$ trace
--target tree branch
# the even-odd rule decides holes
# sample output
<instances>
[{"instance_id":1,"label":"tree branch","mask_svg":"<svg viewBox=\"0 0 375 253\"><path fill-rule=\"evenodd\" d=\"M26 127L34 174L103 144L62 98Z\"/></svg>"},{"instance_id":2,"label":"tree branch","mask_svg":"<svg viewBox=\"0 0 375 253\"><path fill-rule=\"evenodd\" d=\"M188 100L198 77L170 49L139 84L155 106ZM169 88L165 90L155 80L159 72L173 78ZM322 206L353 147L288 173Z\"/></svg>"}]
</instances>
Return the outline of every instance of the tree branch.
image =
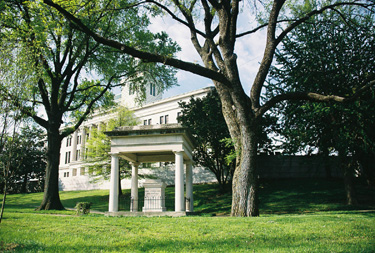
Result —
<instances>
[{"instance_id":1,"label":"tree branch","mask_svg":"<svg viewBox=\"0 0 375 253\"><path fill-rule=\"evenodd\" d=\"M278 37L276 40L276 44L279 44L286 35L296 27L306 21L310 18L315 15L320 14L329 9L333 10L337 7L342 6L357 6L365 8L368 8L372 6L375 6L375 2L371 4L365 4L354 1L355 2L342 2L330 5L325 6L318 10L314 10L308 13L302 18L289 25Z\"/></svg>"},{"instance_id":2,"label":"tree branch","mask_svg":"<svg viewBox=\"0 0 375 253\"><path fill-rule=\"evenodd\" d=\"M162 63L166 65L190 72L225 84L229 83L224 75L216 71L214 71L200 65L192 63L153 53L146 52L139 50L117 41L105 38L91 30L91 29L82 23L82 21L74 16L59 5L55 3L51 0L43 0L44 3L56 9L61 13L76 26L80 28L82 32L83 32L92 37L96 41L104 45L117 49L123 53L127 54L145 61L146 62L153 62Z\"/></svg>"},{"instance_id":3,"label":"tree branch","mask_svg":"<svg viewBox=\"0 0 375 253\"><path fill-rule=\"evenodd\" d=\"M173 19L186 26L191 30L194 30L194 32L204 37L206 37L206 34L198 29L194 26L192 27L190 23L183 20L179 18L170 10L165 6L155 1L151 0L146 0L145 2L154 4L168 13L169 16ZM195 1L193 1L191 6L192 6ZM178 4L177 6L179 6Z\"/></svg>"},{"instance_id":4,"label":"tree branch","mask_svg":"<svg viewBox=\"0 0 375 253\"><path fill-rule=\"evenodd\" d=\"M304 100L308 101L317 102L335 102L344 103L353 101L360 97L365 92L375 85L375 79L373 79L368 81L367 85L362 86L360 89L351 96L326 95L310 92L294 92L282 94L276 96L272 98L256 111L255 115L258 117L262 116L266 112L278 103L284 101Z\"/></svg>"}]
</instances>

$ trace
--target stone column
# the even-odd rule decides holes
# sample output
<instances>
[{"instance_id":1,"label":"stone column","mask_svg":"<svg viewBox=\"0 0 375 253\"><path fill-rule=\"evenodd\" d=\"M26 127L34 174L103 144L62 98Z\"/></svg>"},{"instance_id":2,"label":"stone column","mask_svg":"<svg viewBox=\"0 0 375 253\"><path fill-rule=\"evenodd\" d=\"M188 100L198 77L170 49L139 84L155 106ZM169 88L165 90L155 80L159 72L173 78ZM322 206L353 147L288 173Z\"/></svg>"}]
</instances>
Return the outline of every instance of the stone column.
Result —
<instances>
[{"instance_id":1,"label":"stone column","mask_svg":"<svg viewBox=\"0 0 375 253\"><path fill-rule=\"evenodd\" d=\"M187 210L185 211L193 212L194 207L193 206L193 185L192 166L192 162L190 161L186 163L186 198L189 199L189 205L186 206Z\"/></svg>"},{"instance_id":2,"label":"stone column","mask_svg":"<svg viewBox=\"0 0 375 253\"><path fill-rule=\"evenodd\" d=\"M77 161L77 132L76 130L73 134L72 145L72 161Z\"/></svg>"},{"instance_id":3,"label":"stone column","mask_svg":"<svg viewBox=\"0 0 375 253\"><path fill-rule=\"evenodd\" d=\"M131 195L132 203L131 201L130 211L133 212L137 212L138 210L138 171L139 163L131 163L132 169L131 188Z\"/></svg>"},{"instance_id":4,"label":"stone column","mask_svg":"<svg viewBox=\"0 0 375 253\"><path fill-rule=\"evenodd\" d=\"M111 154L111 173L110 184L109 203L109 212L117 212L118 210L118 204L119 188L118 186L119 182L119 161L118 154Z\"/></svg>"},{"instance_id":5,"label":"stone column","mask_svg":"<svg viewBox=\"0 0 375 253\"><path fill-rule=\"evenodd\" d=\"M85 153L86 149L85 151L86 137L86 131L85 127L82 127L81 134L81 146L80 151L81 149L80 153L81 153L80 159L81 161L84 160L85 157Z\"/></svg>"},{"instance_id":6,"label":"stone column","mask_svg":"<svg viewBox=\"0 0 375 253\"><path fill-rule=\"evenodd\" d=\"M183 152L181 151L176 151L175 154L175 212L185 211L184 196L184 171L183 156Z\"/></svg>"}]
</instances>

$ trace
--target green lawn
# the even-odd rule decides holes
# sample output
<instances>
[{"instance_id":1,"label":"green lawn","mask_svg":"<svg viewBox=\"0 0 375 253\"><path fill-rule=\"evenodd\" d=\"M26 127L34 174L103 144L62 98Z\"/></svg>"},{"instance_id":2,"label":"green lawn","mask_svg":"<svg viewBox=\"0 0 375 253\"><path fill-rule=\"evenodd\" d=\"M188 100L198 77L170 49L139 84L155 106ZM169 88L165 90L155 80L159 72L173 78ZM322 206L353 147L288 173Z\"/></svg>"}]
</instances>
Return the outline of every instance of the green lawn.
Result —
<instances>
[{"instance_id":1,"label":"green lawn","mask_svg":"<svg viewBox=\"0 0 375 253\"><path fill-rule=\"evenodd\" d=\"M38 251L59 252L69 251L74 252L188 252L243 252L247 251L268 252L375 252L375 192L364 187L359 187L361 206L348 208L344 205L343 188L340 182L334 182L311 180L262 181L260 194L261 202L261 217L253 218L236 218L224 216L230 212L230 194L221 192L217 185L200 185L194 187L195 208L199 215L178 218L160 217L105 217L99 214L91 214L77 217L73 211L48 211L38 212L33 210L41 202L42 194L23 194L9 195L3 221L0 225L0 251L18 251L34 252ZM65 207L73 207L78 201L89 201L94 203L93 209L107 211L108 191L81 191L79 192L61 192L61 198ZM167 194L173 194L173 187L167 187ZM127 190L123 194L130 194Z\"/></svg>"}]
</instances>

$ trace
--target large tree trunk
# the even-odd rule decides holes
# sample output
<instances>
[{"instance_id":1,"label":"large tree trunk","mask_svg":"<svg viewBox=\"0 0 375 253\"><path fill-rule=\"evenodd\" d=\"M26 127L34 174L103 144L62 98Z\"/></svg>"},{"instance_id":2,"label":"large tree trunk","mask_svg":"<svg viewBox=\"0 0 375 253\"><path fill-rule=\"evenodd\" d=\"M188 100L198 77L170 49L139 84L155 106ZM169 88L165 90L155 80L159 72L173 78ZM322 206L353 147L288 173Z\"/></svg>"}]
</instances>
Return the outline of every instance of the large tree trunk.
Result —
<instances>
[{"instance_id":1,"label":"large tree trunk","mask_svg":"<svg viewBox=\"0 0 375 253\"><path fill-rule=\"evenodd\" d=\"M51 209L60 210L65 210L60 200L59 193L59 186L58 182L59 174L58 176L61 142L61 138L59 134L59 128L48 129L48 137L47 158L47 162L45 178L45 183L43 200L41 204L36 210L53 210Z\"/></svg>"},{"instance_id":2,"label":"large tree trunk","mask_svg":"<svg viewBox=\"0 0 375 253\"><path fill-rule=\"evenodd\" d=\"M259 216L259 209L258 202L259 204L258 187L258 175L256 167L257 145L255 131L249 129L249 136L241 136L242 147L240 157L240 162L238 163L234 173L232 185L232 205L231 216Z\"/></svg>"}]
</instances>

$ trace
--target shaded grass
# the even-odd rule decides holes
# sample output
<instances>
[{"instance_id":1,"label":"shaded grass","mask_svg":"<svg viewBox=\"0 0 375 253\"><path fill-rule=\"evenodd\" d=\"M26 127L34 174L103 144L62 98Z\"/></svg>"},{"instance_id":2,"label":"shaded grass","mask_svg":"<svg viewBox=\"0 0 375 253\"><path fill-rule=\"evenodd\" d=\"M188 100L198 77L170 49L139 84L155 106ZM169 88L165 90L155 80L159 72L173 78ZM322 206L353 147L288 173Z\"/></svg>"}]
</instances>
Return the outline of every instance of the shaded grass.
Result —
<instances>
[{"instance_id":1,"label":"shaded grass","mask_svg":"<svg viewBox=\"0 0 375 253\"><path fill-rule=\"evenodd\" d=\"M347 206L345 203L345 193L343 183L339 180L330 181L319 179L298 179L294 180L263 180L260 184L260 214L297 214L310 212L329 211L352 210L375 210L375 189L369 189L358 181L356 185L360 205L356 206ZM229 215L231 207L231 190L230 185L223 189L216 184L204 184L202 185L194 185L194 209L197 214L214 215ZM60 197L64 206L68 208L74 208L77 202L93 202L92 209L104 212L108 211L108 190L92 190L90 191L82 191L60 192ZM43 197L43 193L35 193L31 194L16 194L7 196L6 208L14 212L33 212L34 209L39 206ZM166 198L174 204L174 186L165 188ZM123 194L130 199L130 189L123 190ZM139 191L139 198L142 199L144 195L144 190L142 187ZM56 211L43 211L47 213L53 213ZM68 215L72 211L67 211Z\"/></svg>"},{"instance_id":2,"label":"shaded grass","mask_svg":"<svg viewBox=\"0 0 375 253\"><path fill-rule=\"evenodd\" d=\"M353 210L375 210L375 189L370 189L365 184L360 181L356 182L356 189L359 204L355 206L347 206L344 187L342 180L306 179L300 179L298 180L267 180L262 182L260 188L260 207L261 213L266 214L300 213L326 211Z\"/></svg>"}]
</instances>

